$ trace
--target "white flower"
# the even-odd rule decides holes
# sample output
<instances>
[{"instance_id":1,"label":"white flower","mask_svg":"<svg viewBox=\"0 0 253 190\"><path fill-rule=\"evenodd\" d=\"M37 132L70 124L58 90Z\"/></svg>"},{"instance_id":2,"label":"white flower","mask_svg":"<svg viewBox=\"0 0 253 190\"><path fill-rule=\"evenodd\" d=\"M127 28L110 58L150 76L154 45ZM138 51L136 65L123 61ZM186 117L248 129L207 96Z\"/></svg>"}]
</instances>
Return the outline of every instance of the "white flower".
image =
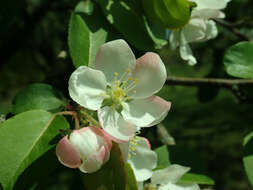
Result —
<instances>
[{"instance_id":1,"label":"white flower","mask_svg":"<svg viewBox=\"0 0 253 190\"><path fill-rule=\"evenodd\" d=\"M148 127L159 123L167 114L170 108L170 103L157 96L152 96L161 89L165 82L167 76L165 67L158 54L152 53L148 53L136 60L134 55L127 43L123 40L116 40L107 43L100 47L95 59L94 69L84 66L82 66L72 73L69 82L69 92L72 99L82 106L91 110L98 110L98 116L100 123L105 131L117 142L125 142L132 138L140 127Z\"/></svg>"},{"instance_id":2,"label":"white flower","mask_svg":"<svg viewBox=\"0 0 253 190\"><path fill-rule=\"evenodd\" d=\"M135 175L137 181L140 187L143 186L143 182L151 177L153 172L152 171L157 165L157 156L155 152L151 150L151 147L149 142L146 138L142 137L135 136L130 142L124 143L119 144L124 160L130 164L132 168Z\"/></svg>"},{"instance_id":3,"label":"white flower","mask_svg":"<svg viewBox=\"0 0 253 190\"><path fill-rule=\"evenodd\" d=\"M197 3L197 7L193 9L190 21L187 25L180 29L172 31L170 37L170 42L173 49L179 47L180 53L182 59L188 61L188 65L193 65L197 63L196 59L193 55L192 51L188 43L195 42L203 42L215 38L218 34L217 28L215 23L212 19L220 18L224 18L225 14L220 10L225 8L230 0L190 0Z\"/></svg>"},{"instance_id":4,"label":"white flower","mask_svg":"<svg viewBox=\"0 0 253 190\"><path fill-rule=\"evenodd\" d=\"M154 171L152 176L151 179L151 187L152 185L159 188L157 189L160 190L200 190L199 186L196 184L186 184L188 185L179 184L178 182L183 175L191 169L189 167L185 167L178 165L174 164L164 169Z\"/></svg>"},{"instance_id":5,"label":"white flower","mask_svg":"<svg viewBox=\"0 0 253 190\"><path fill-rule=\"evenodd\" d=\"M103 164L108 161L110 155L110 151L112 146L112 143L109 137L100 129L96 127L86 127L81 129L73 131L69 136L65 136L57 145L56 149L56 153L59 161L64 165L71 168L79 168L82 172L87 173L91 173L96 171L100 169Z\"/></svg>"}]
</instances>

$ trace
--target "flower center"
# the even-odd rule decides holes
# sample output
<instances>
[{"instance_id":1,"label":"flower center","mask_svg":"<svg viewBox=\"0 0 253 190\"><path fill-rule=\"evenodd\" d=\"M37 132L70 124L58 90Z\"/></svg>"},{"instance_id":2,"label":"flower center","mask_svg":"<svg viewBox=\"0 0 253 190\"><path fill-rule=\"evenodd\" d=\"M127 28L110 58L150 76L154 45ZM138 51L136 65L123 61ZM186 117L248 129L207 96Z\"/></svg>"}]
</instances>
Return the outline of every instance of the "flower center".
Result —
<instances>
[{"instance_id":1,"label":"flower center","mask_svg":"<svg viewBox=\"0 0 253 190\"><path fill-rule=\"evenodd\" d=\"M125 69L127 70L124 72L120 78L118 78L118 74L116 71L114 74L114 80L110 87L108 88L107 95L109 95L108 101L109 99L109 104L116 107L120 107L122 102L127 101L131 101L131 99L132 99L130 94L135 94L136 92L135 88L138 83L138 79L136 78L132 78L129 69Z\"/></svg>"},{"instance_id":2,"label":"flower center","mask_svg":"<svg viewBox=\"0 0 253 190\"><path fill-rule=\"evenodd\" d=\"M112 93L113 93L113 99L119 100L122 101L126 95L125 91L121 88L120 87L116 87L118 88L114 89Z\"/></svg>"}]
</instances>

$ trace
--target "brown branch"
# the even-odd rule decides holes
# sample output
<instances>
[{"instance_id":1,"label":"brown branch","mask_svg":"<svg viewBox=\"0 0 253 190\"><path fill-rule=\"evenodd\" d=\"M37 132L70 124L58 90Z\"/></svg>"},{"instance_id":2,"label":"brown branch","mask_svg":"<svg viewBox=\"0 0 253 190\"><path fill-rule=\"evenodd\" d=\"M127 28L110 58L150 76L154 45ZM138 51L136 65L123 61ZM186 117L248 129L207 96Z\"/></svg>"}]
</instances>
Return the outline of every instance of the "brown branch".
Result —
<instances>
[{"instance_id":1,"label":"brown branch","mask_svg":"<svg viewBox=\"0 0 253 190\"><path fill-rule=\"evenodd\" d=\"M237 79L225 79L207 78L199 78L181 77L168 77L166 81L166 84L168 85L172 85L191 86L209 86L218 87L231 88L235 86L249 86L253 87L253 80Z\"/></svg>"},{"instance_id":2,"label":"brown branch","mask_svg":"<svg viewBox=\"0 0 253 190\"><path fill-rule=\"evenodd\" d=\"M226 79L206 78L200 78L180 77L168 77L166 81L166 84L171 86L175 85L186 86L200 87L201 86L208 86L216 88L225 88L231 91L237 98L240 102L249 102L253 101L249 99L241 89L241 87L253 87L253 80L237 79Z\"/></svg>"},{"instance_id":3,"label":"brown branch","mask_svg":"<svg viewBox=\"0 0 253 190\"><path fill-rule=\"evenodd\" d=\"M220 19L215 19L216 22L220 25L226 28L242 40L246 41L250 41L250 38L246 35L240 32L241 31L237 28L239 25L238 23L232 24L234 23L230 23Z\"/></svg>"}]
</instances>

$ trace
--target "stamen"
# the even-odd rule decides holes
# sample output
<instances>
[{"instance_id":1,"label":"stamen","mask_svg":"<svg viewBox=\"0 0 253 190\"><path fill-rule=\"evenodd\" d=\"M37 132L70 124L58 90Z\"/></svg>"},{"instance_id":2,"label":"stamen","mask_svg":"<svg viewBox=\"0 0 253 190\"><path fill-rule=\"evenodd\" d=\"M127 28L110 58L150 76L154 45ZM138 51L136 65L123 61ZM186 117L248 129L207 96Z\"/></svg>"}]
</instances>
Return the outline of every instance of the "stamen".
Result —
<instances>
[{"instance_id":1,"label":"stamen","mask_svg":"<svg viewBox=\"0 0 253 190\"><path fill-rule=\"evenodd\" d=\"M114 81L117 81L118 76L118 72L114 72Z\"/></svg>"},{"instance_id":2,"label":"stamen","mask_svg":"<svg viewBox=\"0 0 253 190\"><path fill-rule=\"evenodd\" d=\"M129 152L128 156L129 160L131 157L136 155L136 151L138 146L139 146L138 141L140 140L136 137L138 136L134 136L130 141L129 146Z\"/></svg>"},{"instance_id":3,"label":"stamen","mask_svg":"<svg viewBox=\"0 0 253 190\"><path fill-rule=\"evenodd\" d=\"M119 80L122 81L123 81L126 76L130 74L129 73L132 71L130 69L126 69L126 70L123 74Z\"/></svg>"}]
</instances>

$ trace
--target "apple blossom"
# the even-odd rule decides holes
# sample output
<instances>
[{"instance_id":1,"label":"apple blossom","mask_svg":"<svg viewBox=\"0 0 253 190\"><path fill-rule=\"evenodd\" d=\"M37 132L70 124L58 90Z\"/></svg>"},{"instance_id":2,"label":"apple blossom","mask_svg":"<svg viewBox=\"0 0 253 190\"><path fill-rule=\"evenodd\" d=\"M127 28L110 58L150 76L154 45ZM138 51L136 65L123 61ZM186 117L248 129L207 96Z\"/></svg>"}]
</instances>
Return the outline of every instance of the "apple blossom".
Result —
<instances>
[{"instance_id":1,"label":"apple blossom","mask_svg":"<svg viewBox=\"0 0 253 190\"><path fill-rule=\"evenodd\" d=\"M59 161L64 165L71 168L79 168L82 172L87 173L91 173L96 171L101 168L104 163L108 161L110 155L110 151L112 146L112 143L110 139L100 128L94 127L85 127L78 130L74 130L70 135L65 137L61 139L56 148L56 153Z\"/></svg>"},{"instance_id":2,"label":"apple blossom","mask_svg":"<svg viewBox=\"0 0 253 190\"><path fill-rule=\"evenodd\" d=\"M136 136L128 142L119 144L124 160L130 164L132 168L135 175L137 181L140 187L143 186L143 182L148 179L152 176L152 171L157 165L157 156L155 152L151 150L151 147L149 142L146 138L137 136Z\"/></svg>"},{"instance_id":3,"label":"apple blossom","mask_svg":"<svg viewBox=\"0 0 253 190\"><path fill-rule=\"evenodd\" d=\"M167 76L165 67L159 55L150 52L136 60L134 55L127 43L123 40L116 40L107 43L100 47L95 59L94 68L90 68L85 66L80 67L72 73L69 82L69 92L72 99L79 104L84 107L91 110L98 110L98 115L99 121L103 129L117 142L125 142L132 138L140 127L148 127L156 124L165 118L170 108L170 103L157 96L153 95L160 90L164 84Z\"/></svg>"},{"instance_id":4,"label":"apple blossom","mask_svg":"<svg viewBox=\"0 0 253 190\"><path fill-rule=\"evenodd\" d=\"M180 179L184 174L190 170L190 169L191 168L182 166L175 164L173 164L166 168L154 171L152 176L151 178L151 182L150 186L152 187L152 186L156 187L157 190L200 190L199 186L196 184L184 184L178 183Z\"/></svg>"},{"instance_id":5,"label":"apple blossom","mask_svg":"<svg viewBox=\"0 0 253 190\"><path fill-rule=\"evenodd\" d=\"M230 0L190 0L197 4L197 7L193 9L189 23L182 28L178 29L172 31L170 35L170 42L172 49L179 47L180 54L182 59L188 61L188 65L195 65L197 62L196 58L194 57L191 49L188 43L195 42L203 42L216 37L218 33L217 28L215 22L210 19L224 18L225 14L220 10L225 8L227 4Z\"/></svg>"}]
</instances>

